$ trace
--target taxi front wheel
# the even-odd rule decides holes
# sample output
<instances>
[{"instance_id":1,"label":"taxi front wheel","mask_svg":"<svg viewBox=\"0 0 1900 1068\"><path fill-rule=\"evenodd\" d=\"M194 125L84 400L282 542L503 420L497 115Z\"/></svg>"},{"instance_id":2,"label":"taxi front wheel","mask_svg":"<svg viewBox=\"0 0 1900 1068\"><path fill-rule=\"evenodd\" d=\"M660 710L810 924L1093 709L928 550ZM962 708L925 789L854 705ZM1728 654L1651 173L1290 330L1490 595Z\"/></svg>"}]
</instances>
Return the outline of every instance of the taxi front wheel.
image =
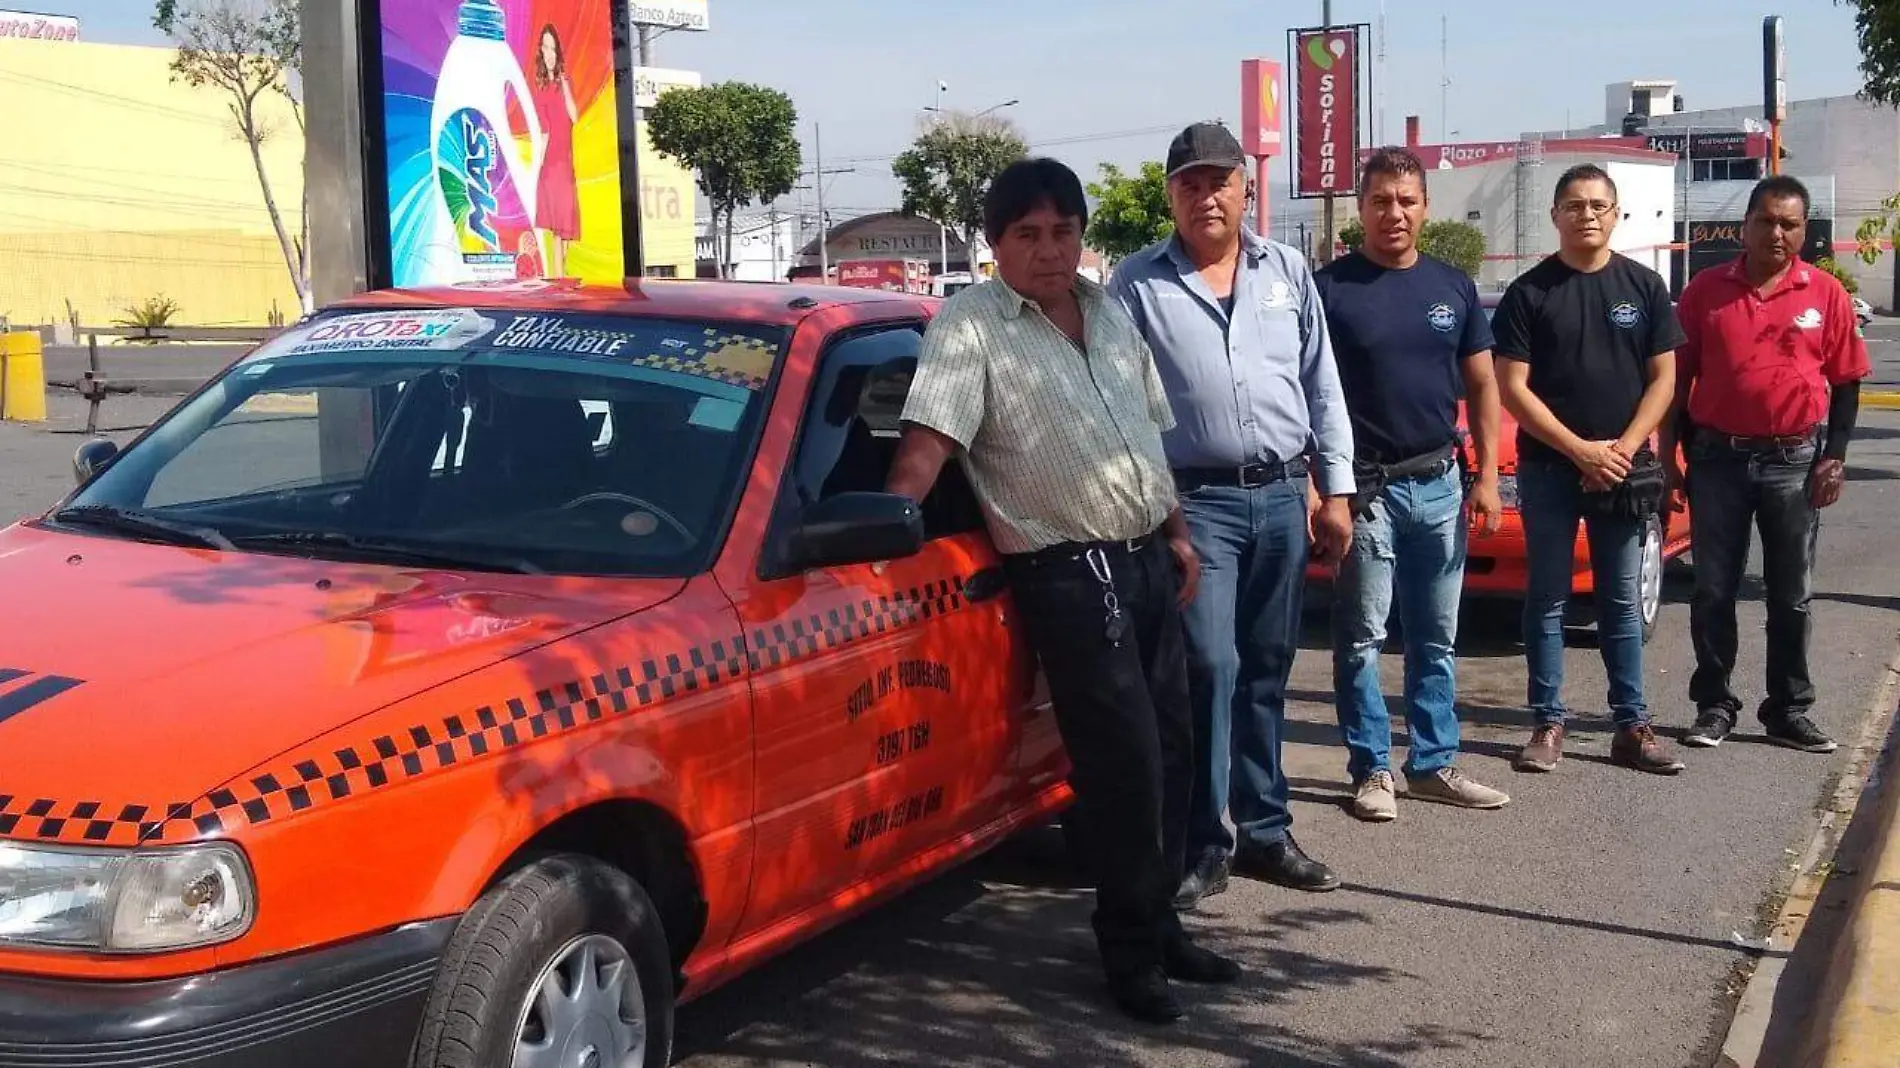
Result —
<instances>
[{"instance_id":1,"label":"taxi front wheel","mask_svg":"<svg viewBox=\"0 0 1900 1068\"><path fill-rule=\"evenodd\" d=\"M564 854L546 857L508 876L482 897L462 920L449 944L427 1004L412 1063L417 1068L552 1068L583 1064L607 1068L663 1068L671 1059L674 992L669 952L656 908L639 884L620 870L588 857Z\"/></svg>"}]
</instances>

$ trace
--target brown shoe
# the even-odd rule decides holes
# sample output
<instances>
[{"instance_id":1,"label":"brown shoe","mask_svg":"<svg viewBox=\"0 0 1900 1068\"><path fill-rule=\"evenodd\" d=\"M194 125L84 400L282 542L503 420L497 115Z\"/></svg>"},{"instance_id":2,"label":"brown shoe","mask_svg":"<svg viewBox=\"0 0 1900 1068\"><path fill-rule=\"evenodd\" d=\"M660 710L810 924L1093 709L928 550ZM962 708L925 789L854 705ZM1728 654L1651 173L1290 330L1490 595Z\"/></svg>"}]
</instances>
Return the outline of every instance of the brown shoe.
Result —
<instances>
[{"instance_id":1,"label":"brown shoe","mask_svg":"<svg viewBox=\"0 0 1900 1068\"><path fill-rule=\"evenodd\" d=\"M1531 772L1549 772L1554 770L1562 758L1565 729L1561 723L1540 724L1535 730L1530 740L1521 750L1514 763L1515 770Z\"/></svg>"},{"instance_id":2,"label":"brown shoe","mask_svg":"<svg viewBox=\"0 0 1900 1068\"><path fill-rule=\"evenodd\" d=\"M1644 723L1635 726L1617 729L1611 748L1611 758L1615 763L1652 773L1673 775L1684 769L1686 765L1678 759L1668 745L1657 738L1651 725Z\"/></svg>"}]
</instances>

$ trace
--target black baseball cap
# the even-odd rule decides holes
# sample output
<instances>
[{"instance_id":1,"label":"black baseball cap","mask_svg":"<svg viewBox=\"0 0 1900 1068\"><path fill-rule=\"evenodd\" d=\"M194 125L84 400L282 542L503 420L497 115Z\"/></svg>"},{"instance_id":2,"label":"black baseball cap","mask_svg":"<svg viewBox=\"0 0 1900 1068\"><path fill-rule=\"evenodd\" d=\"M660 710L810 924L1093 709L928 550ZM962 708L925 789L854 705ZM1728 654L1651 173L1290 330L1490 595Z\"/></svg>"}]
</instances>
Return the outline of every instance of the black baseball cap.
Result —
<instances>
[{"instance_id":1,"label":"black baseball cap","mask_svg":"<svg viewBox=\"0 0 1900 1068\"><path fill-rule=\"evenodd\" d=\"M1225 126L1212 122L1203 122L1188 126L1171 143L1167 159L1167 176L1171 178L1189 168L1200 166L1216 166L1229 169L1238 169L1245 165L1245 156L1239 142Z\"/></svg>"}]
</instances>

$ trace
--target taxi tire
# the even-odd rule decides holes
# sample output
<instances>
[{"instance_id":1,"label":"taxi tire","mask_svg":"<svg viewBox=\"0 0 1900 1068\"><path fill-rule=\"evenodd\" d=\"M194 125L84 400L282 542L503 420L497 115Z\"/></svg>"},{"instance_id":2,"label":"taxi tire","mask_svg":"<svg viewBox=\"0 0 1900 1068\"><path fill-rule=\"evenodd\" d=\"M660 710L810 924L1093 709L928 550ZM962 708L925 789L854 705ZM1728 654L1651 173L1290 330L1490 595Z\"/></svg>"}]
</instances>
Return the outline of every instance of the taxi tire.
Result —
<instances>
[{"instance_id":1,"label":"taxi tire","mask_svg":"<svg viewBox=\"0 0 1900 1068\"><path fill-rule=\"evenodd\" d=\"M671 1060L674 1023L674 975L664 929L654 904L640 885L619 868L576 853L546 856L509 875L484 894L462 919L445 953L423 1015L411 1063L414 1068L485 1068L512 1063L518 1017L536 979L561 948L581 935L602 934L621 942L633 960L647 1007L647 1068L664 1068Z\"/></svg>"}]
</instances>

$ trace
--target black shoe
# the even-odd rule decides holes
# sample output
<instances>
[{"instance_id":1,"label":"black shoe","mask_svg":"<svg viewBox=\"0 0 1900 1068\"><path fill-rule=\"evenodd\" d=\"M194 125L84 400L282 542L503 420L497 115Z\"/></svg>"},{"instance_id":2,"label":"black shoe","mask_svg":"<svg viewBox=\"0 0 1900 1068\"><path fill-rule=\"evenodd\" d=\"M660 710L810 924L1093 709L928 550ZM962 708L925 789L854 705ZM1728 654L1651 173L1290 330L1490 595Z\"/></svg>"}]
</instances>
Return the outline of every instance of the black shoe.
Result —
<instances>
[{"instance_id":1,"label":"black shoe","mask_svg":"<svg viewBox=\"0 0 1900 1068\"><path fill-rule=\"evenodd\" d=\"M1826 753L1834 751L1838 744L1820 729L1805 715L1794 715L1787 717L1764 721L1765 734L1772 742L1787 747L1813 753Z\"/></svg>"},{"instance_id":2,"label":"black shoe","mask_svg":"<svg viewBox=\"0 0 1900 1068\"><path fill-rule=\"evenodd\" d=\"M1194 944L1184 936L1171 944L1164 956L1164 971L1169 978L1187 982L1213 984L1231 983L1239 979L1243 971L1236 961Z\"/></svg>"},{"instance_id":3,"label":"black shoe","mask_svg":"<svg viewBox=\"0 0 1900 1068\"><path fill-rule=\"evenodd\" d=\"M1341 884L1337 875L1325 865L1308 857L1289 833L1282 841L1263 848L1251 847L1236 855L1233 869L1244 875L1299 890L1320 892L1334 890Z\"/></svg>"},{"instance_id":4,"label":"black shoe","mask_svg":"<svg viewBox=\"0 0 1900 1068\"><path fill-rule=\"evenodd\" d=\"M1148 1023L1165 1024L1177 1021L1183 1014L1182 1006L1173 994L1168 981L1160 968L1152 967L1144 970L1111 978L1109 982L1111 996L1119 1008L1130 1017Z\"/></svg>"},{"instance_id":5,"label":"black shoe","mask_svg":"<svg viewBox=\"0 0 1900 1068\"><path fill-rule=\"evenodd\" d=\"M1227 854L1223 850L1211 849L1203 852L1194 867L1183 879L1173 900L1174 909L1185 911L1194 908L1202 899L1220 894L1228 888L1230 863Z\"/></svg>"},{"instance_id":6,"label":"black shoe","mask_svg":"<svg viewBox=\"0 0 1900 1068\"><path fill-rule=\"evenodd\" d=\"M1699 710L1692 726L1682 739L1684 745L1702 748L1713 748L1720 745L1733 728L1735 721L1723 710L1715 706Z\"/></svg>"}]
</instances>

